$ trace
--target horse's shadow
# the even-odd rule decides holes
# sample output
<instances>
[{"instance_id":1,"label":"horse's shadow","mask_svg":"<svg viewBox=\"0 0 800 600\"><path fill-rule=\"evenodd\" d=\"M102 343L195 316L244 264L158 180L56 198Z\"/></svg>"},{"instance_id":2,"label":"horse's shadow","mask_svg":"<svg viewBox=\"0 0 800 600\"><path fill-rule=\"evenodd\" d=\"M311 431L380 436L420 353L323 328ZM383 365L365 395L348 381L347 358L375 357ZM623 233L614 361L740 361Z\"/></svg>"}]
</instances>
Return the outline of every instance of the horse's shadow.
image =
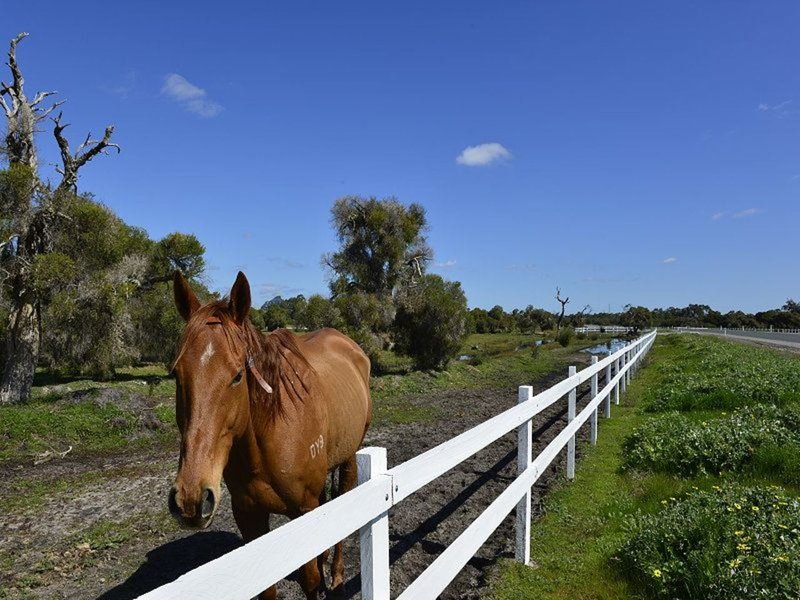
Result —
<instances>
[{"instance_id":1,"label":"horse's shadow","mask_svg":"<svg viewBox=\"0 0 800 600\"><path fill-rule=\"evenodd\" d=\"M125 600L132 599L174 580L185 573L203 564L221 556L242 545L242 539L233 533L220 531L213 531L194 534L165 544L148 552L146 560L134 573L123 582L99 596L97 600Z\"/></svg>"}]
</instances>

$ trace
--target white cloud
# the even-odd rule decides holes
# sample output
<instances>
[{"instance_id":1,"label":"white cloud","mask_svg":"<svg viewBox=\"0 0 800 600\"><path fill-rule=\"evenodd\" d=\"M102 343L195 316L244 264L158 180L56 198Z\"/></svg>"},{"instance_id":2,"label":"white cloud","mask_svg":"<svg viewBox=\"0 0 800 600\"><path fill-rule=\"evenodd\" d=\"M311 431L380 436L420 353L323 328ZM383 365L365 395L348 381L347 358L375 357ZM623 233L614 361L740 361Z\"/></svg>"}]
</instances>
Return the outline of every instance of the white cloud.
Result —
<instances>
[{"instance_id":1,"label":"white cloud","mask_svg":"<svg viewBox=\"0 0 800 600\"><path fill-rule=\"evenodd\" d=\"M267 257L265 260L271 263L273 263L289 268L296 269L300 269L305 268L305 264L297 261L292 260L282 257Z\"/></svg>"},{"instance_id":2,"label":"white cloud","mask_svg":"<svg viewBox=\"0 0 800 600\"><path fill-rule=\"evenodd\" d=\"M715 213L711 216L712 220L719 220L726 216L728 212L722 211Z\"/></svg>"},{"instance_id":3,"label":"white cloud","mask_svg":"<svg viewBox=\"0 0 800 600\"><path fill-rule=\"evenodd\" d=\"M455 266L456 266L457 262L456 260L446 260L448 261L434 263L434 267L441 268L451 268Z\"/></svg>"},{"instance_id":4,"label":"white cloud","mask_svg":"<svg viewBox=\"0 0 800 600\"><path fill-rule=\"evenodd\" d=\"M752 216L760 212L760 209L753 207L737 212L732 215L732 218L738 219L739 218L744 218Z\"/></svg>"},{"instance_id":5,"label":"white cloud","mask_svg":"<svg viewBox=\"0 0 800 600\"><path fill-rule=\"evenodd\" d=\"M771 105L764 103L760 103L758 106L758 110L764 112L773 112L780 111L792 103L792 100L786 100L775 105Z\"/></svg>"},{"instance_id":6,"label":"white cloud","mask_svg":"<svg viewBox=\"0 0 800 600\"><path fill-rule=\"evenodd\" d=\"M664 264L668 264L673 263L677 261L677 258L673 257L668 257L661 261Z\"/></svg>"},{"instance_id":7,"label":"white cloud","mask_svg":"<svg viewBox=\"0 0 800 600\"><path fill-rule=\"evenodd\" d=\"M302 292L302 288L292 286L278 283L261 283L258 288L262 296L271 298L277 296L287 297L296 295Z\"/></svg>"},{"instance_id":8,"label":"white cloud","mask_svg":"<svg viewBox=\"0 0 800 600\"><path fill-rule=\"evenodd\" d=\"M187 110L203 117L209 118L217 115L224 109L221 105L207 97L207 91L193 84L181 75L174 73L166 75L164 84L162 88L161 93L180 104Z\"/></svg>"},{"instance_id":9,"label":"white cloud","mask_svg":"<svg viewBox=\"0 0 800 600\"><path fill-rule=\"evenodd\" d=\"M485 166L500 160L513 158L511 152L500 144L495 142L466 147L456 159L456 163L468 166Z\"/></svg>"}]
</instances>

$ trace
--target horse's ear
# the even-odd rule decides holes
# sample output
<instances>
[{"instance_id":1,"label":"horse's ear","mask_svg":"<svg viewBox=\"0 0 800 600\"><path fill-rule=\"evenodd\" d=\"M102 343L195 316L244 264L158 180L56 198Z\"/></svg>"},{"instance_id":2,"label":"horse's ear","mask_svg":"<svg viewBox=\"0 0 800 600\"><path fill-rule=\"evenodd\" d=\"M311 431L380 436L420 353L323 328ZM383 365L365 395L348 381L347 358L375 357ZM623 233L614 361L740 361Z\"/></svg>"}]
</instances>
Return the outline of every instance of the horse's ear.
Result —
<instances>
[{"instance_id":1,"label":"horse's ear","mask_svg":"<svg viewBox=\"0 0 800 600\"><path fill-rule=\"evenodd\" d=\"M173 290L175 303L178 311L184 320L188 322L192 315L200 306L198 299L190 287L188 282L180 271L176 269L173 279Z\"/></svg>"},{"instance_id":2,"label":"horse's ear","mask_svg":"<svg viewBox=\"0 0 800 600\"><path fill-rule=\"evenodd\" d=\"M240 271L233 286L230 294L229 307L230 312L235 322L240 325L243 323L248 316L251 305L251 295L249 283L245 275Z\"/></svg>"}]
</instances>

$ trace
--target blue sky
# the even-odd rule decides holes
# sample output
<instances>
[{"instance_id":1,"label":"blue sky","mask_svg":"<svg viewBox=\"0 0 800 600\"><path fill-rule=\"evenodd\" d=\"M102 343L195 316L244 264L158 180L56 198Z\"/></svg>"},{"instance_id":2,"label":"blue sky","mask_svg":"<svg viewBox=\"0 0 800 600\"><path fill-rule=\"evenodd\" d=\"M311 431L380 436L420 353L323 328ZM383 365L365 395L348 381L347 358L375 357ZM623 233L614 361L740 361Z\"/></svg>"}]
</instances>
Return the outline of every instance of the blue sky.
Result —
<instances>
[{"instance_id":1,"label":"blue sky","mask_svg":"<svg viewBox=\"0 0 800 600\"><path fill-rule=\"evenodd\" d=\"M63 108L73 143L113 122L122 154L96 160L83 169L79 186L157 238L176 230L195 233L207 247L209 285L226 292L239 268L247 272L257 303L276 295L327 291L320 256L336 247L328 216L334 199L349 194L392 196L427 207L437 273L462 282L471 306L514 308L530 304L556 310L555 286L572 298L572 306L619 310L626 303L661 306L707 303L720 310L772 308L800 294L797 263L800 216L800 3L792 2L609 2L417 2L221 3L217 2L59 3L48 1L4 5L0 37L7 40L23 29L31 33L18 50L29 90L56 89L69 101ZM39 136L43 163L57 160L50 133Z\"/></svg>"}]
</instances>

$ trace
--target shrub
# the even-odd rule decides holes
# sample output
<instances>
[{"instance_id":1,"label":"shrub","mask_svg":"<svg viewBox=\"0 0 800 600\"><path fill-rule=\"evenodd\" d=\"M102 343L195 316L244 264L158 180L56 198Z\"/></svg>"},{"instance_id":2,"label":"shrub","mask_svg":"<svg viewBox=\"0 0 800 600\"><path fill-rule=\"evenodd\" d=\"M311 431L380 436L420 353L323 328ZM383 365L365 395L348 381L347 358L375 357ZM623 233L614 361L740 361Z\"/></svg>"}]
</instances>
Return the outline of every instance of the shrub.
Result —
<instances>
[{"instance_id":1,"label":"shrub","mask_svg":"<svg viewBox=\"0 0 800 600\"><path fill-rule=\"evenodd\" d=\"M398 306L395 320L396 346L399 351L413 357L417 369L442 368L457 354L466 336L467 303L465 295L459 282L449 282L436 275L424 275L419 282L398 294L397 304Z\"/></svg>"},{"instance_id":2,"label":"shrub","mask_svg":"<svg viewBox=\"0 0 800 600\"><path fill-rule=\"evenodd\" d=\"M571 341L574 334L574 330L568 327L560 330L557 335L557 340L559 344L563 347L567 347Z\"/></svg>"},{"instance_id":3,"label":"shrub","mask_svg":"<svg viewBox=\"0 0 800 600\"><path fill-rule=\"evenodd\" d=\"M666 599L678 598L718 600L796 598L800 589L800 500L788 496L778 487L745 487L729 484L722 488L714 485L714 491L696 491L679 500L663 501L665 508L656 514L636 514L627 523L627 540L615 554L621 573L649 596Z\"/></svg>"},{"instance_id":4,"label":"shrub","mask_svg":"<svg viewBox=\"0 0 800 600\"><path fill-rule=\"evenodd\" d=\"M736 411L733 415L701 422L697 422L676 413L666 414L647 422L632 433L624 443L624 467L691 476L701 473L717 474L727 471L741 471L745 465L752 464L756 453L762 449L761 460L766 466L772 460L770 469L773 473L780 470L767 452L766 447L791 443L800 443L800 414L797 410L758 405Z\"/></svg>"},{"instance_id":5,"label":"shrub","mask_svg":"<svg viewBox=\"0 0 800 600\"><path fill-rule=\"evenodd\" d=\"M588 336L587 333L583 332L579 332L578 334L577 332L576 338L579 340L583 340L587 339Z\"/></svg>"},{"instance_id":6,"label":"shrub","mask_svg":"<svg viewBox=\"0 0 800 600\"><path fill-rule=\"evenodd\" d=\"M599 339L599 334L596 332L591 332L588 337L589 337L590 340L595 341Z\"/></svg>"}]
</instances>

